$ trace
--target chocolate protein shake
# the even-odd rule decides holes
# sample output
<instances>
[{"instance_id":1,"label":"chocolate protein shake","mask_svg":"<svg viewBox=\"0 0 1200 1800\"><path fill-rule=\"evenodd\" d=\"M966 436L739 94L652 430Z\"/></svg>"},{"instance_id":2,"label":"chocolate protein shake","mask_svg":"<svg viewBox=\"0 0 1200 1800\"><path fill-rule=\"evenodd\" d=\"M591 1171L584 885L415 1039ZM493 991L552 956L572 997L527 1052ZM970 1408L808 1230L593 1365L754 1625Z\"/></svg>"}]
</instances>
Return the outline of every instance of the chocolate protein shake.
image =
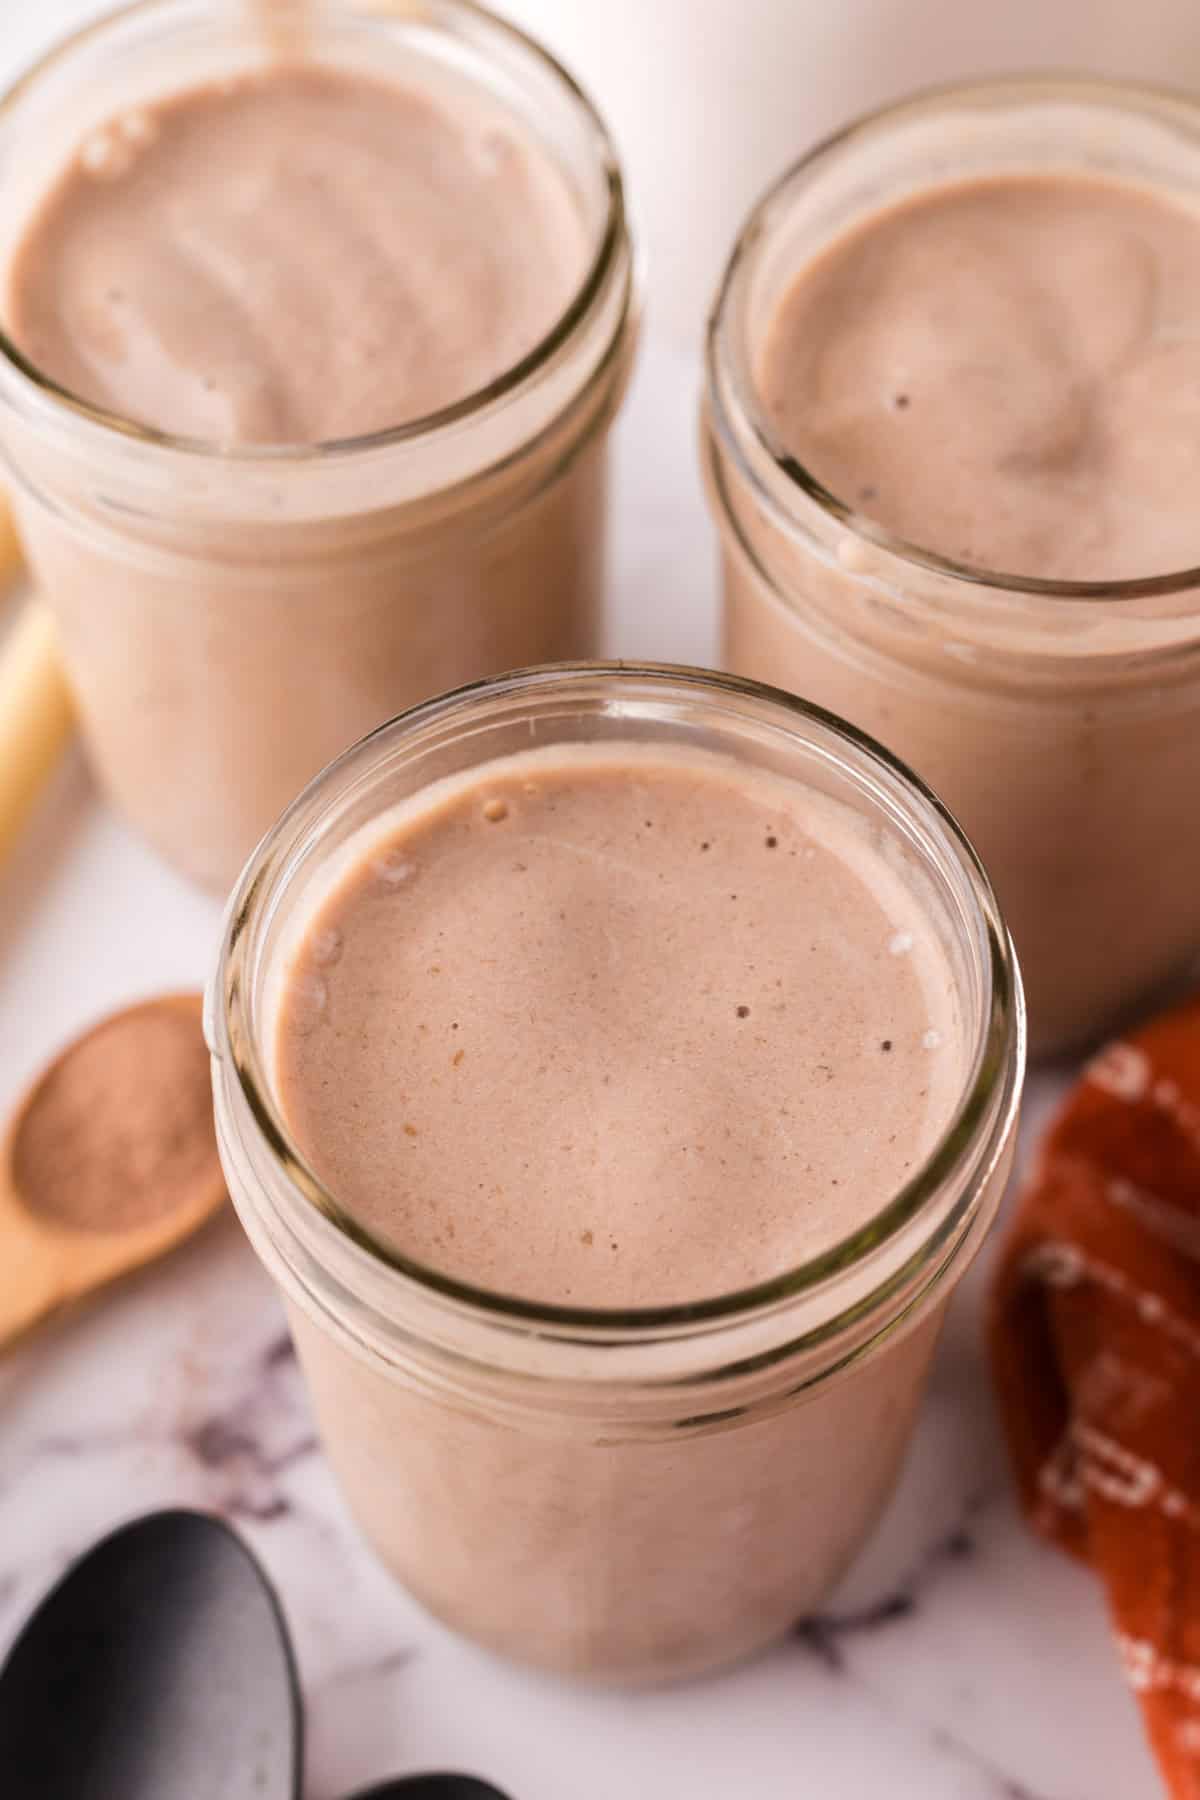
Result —
<instances>
[{"instance_id":1,"label":"chocolate protein shake","mask_svg":"<svg viewBox=\"0 0 1200 1800\"><path fill-rule=\"evenodd\" d=\"M604 1678L660 1680L724 1662L785 1629L840 1572L885 1500L905 1445L949 1285L879 1298L891 1262L963 1208L950 1239L974 1238L999 1197L1019 1052L993 944L963 942L947 889L977 908L978 875L926 800L888 771L915 842L857 779L874 754L776 699L694 676L600 672L527 677L395 726L316 784L310 799L328 825L346 796L352 816L307 871L301 839L297 897L285 896L246 980L269 1100L325 1210L293 1195L272 1218L274 1177L227 1082L245 1022L215 1023L217 1101L227 1173L250 1234L282 1282L326 1447L354 1511L387 1565L434 1611L484 1643L523 1659ZM992 1122L941 1191L930 1171L980 1073L980 1034L1004 1024L984 1112ZM473 755L427 784L396 779L406 737L445 770L451 740L433 741L439 724ZM365 1278L390 1326L331 1296ZM737 721L775 727L771 745L738 742ZM688 729L663 731L661 708L690 701ZM407 1341L396 1362L381 1340L392 1328ZM607 725L583 701L612 705Z\"/></svg>"},{"instance_id":2,"label":"chocolate protein shake","mask_svg":"<svg viewBox=\"0 0 1200 1800\"><path fill-rule=\"evenodd\" d=\"M280 1014L280 1100L297 1141L326 1187L377 1239L473 1285L544 1301L625 1309L707 1299L776 1277L861 1227L922 1162L947 1125L965 1083L965 1051L950 967L914 896L872 847L860 820L843 805L788 783L748 780L733 762L622 747L539 752L495 763L421 797L419 809L380 835L318 913L295 958Z\"/></svg>"},{"instance_id":3,"label":"chocolate protein shake","mask_svg":"<svg viewBox=\"0 0 1200 1800\"><path fill-rule=\"evenodd\" d=\"M1130 93L1052 83L964 91L904 105L813 157L770 195L729 273L713 330L707 458L726 556L725 654L731 667L777 680L846 715L897 749L959 814L994 874L1028 982L1033 1043L1045 1051L1084 1041L1184 962L1200 943L1200 845L1190 824L1200 783L1200 607L1189 571L1200 564L1200 165L1193 107Z\"/></svg>"},{"instance_id":4,"label":"chocolate protein shake","mask_svg":"<svg viewBox=\"0 0 1200 1800\"><path fill-rule=\"evenodd\" d=\"M552 63L500 22L449 3L430 26L410 12L338 2L298 32L269 35L177 0L156 0L111 23L110 63L72 140L51 114L89 71L95 39L64 47L8 112L5 162L50 170L40 189L27 178L3 246L3 318L11 357L0 369L0 428L13 466L18 525L52 607L98 769L118 803L151 838L202 881L226 886L271 818L327 758L400 707L453 683L512 665L594 650L601 590L605 429L619 398L629 343L630 277L618 182L596 117Z\"/></svg>"},{"instance_id":5,"label":"chocolate protein shake","mask_svg":"<svg viewBox=\"0 0 1200 1800\"><path fill-rule=\"evenodd\" d=\"M1091 583L1151 576L1200 564L1200 299L1200 214L1149 187L1086 175L999 175L929 189L858 223L805 268L779 303L756 368L759 390L777 442L831 493L849 501L865 520L950 560L1027 577Z\"/></svg>"},{"instance_id":6,"label":"chocolate protein shake","mask_svg":"<svg viewBox=\"0 0 1200 1800\"><path fill-rule=\"evenodd\" d=\"M156 106L124 113L91 133L30 225L8 270L7 313L15 344L44 374L80 399L154 430L220 444L314 444L376 433L438 411L485 388L537 345L568 306L587 264L585 227L563 173L500 107L474 95L467 106L321 65L299 62L184 92Z\"/></svg>"}]
</instances>

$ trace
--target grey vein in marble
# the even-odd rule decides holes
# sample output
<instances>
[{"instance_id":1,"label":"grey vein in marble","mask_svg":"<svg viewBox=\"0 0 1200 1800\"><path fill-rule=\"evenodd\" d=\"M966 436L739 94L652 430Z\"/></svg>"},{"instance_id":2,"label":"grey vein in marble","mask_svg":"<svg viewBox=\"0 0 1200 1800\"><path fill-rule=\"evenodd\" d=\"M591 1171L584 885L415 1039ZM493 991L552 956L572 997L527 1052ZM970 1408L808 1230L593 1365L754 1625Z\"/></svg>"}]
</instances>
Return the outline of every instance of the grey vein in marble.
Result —
<instances>
[{"instance_id":1,"label":"grey vein in marble","mask_svg":"<svg viewBox=\"0 0 1200 1800\"><path fill-rule=\"evenodd\" d=\"M843 1673L848 1665L844 1640L907 1620L916 1612L921 1594L933 1577L944 1568L971 1560L976 1555L976 1541L971 1527L982 1513L998 1496L995 1490L988 1489L966 1496L961 1517L950 1529L932 1542L895 1588L868 1605L846 1611L811 1614L796 1623L794 1636L833 1673Z\"/></svg>"}]
</instances>

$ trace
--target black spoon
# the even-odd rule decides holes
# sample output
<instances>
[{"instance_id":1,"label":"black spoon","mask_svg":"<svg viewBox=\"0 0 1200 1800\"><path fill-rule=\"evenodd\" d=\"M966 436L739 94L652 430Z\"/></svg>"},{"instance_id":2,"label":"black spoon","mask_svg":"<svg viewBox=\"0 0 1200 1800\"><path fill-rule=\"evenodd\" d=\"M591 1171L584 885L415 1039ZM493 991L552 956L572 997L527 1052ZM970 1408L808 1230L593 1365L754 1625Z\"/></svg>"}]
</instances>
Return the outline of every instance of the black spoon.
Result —
<instances>
[{"instance_id":1,"label":"black spoon","mask_svg":"<svg viewBox=\"0 0 1200 1800\"><path fill-rule=\"evenodd\" d=\"M0 1768L7 1800L275 1800L299 1800L302 1752L301 1703L292 1652L278 1602L256 1562L235 1535L215 1519L188 1511L166 1511L144 1517L103 1539L68 1571L27 1623L0 1673Z\"/></svg>"},{"instance_id":2,"label":"black spoon","mask_svg":"<svg viewBox=\"0 0 1200 1800\"><path fill-rule=\"evenodd\" d=\"M265 1800L301 1800L303 1707L288 1630L278 1600L258 1564L236 1534L214 1517L178 1509L151 1514L101 1540L67 1572L28 1621L0 1671L0 1762L5 1800ZM397 1778L361 1792L355 1800L507 1800L497 1788L467 1775L433 1774Z\"/></svg>"},{"instance_id":3,"label":"black spoon","mask_svg":"<svg viewBox=\"0 0 1200 1800\"><path fill-rule=\"evenodd\" d=\"M359 1792L352 1800L507 1800L506 1796L488 1782L465 1775L451 1774L423 1774L393 1779Z\"/></svg>"}]
</instances>

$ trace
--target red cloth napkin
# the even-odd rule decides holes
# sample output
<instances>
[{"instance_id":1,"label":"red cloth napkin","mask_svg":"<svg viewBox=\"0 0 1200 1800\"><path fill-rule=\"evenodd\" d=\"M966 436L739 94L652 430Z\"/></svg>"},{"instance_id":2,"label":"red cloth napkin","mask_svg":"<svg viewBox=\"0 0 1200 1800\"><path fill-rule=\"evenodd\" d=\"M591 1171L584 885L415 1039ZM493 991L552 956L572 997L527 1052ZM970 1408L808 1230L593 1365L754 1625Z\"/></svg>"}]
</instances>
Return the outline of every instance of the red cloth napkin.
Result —
<instances>
[{"instance_id":1,"label":"red cloth napkin","mask_svg":"<svg viewBox=\"0 0 1200 1800\"><path fill-rule=\"evenodd\" d=\"M1136 1694L1170 1794L1178 1800L1200 1800L1200 1003L1198 999L1098 1054L1054 1121L1005 1248L992 1291L989 1330L995 1379L1024 1509L1036 1530L1091 1565L1106 1587L1125 1673Z\"/></svg>"}]
</instances>

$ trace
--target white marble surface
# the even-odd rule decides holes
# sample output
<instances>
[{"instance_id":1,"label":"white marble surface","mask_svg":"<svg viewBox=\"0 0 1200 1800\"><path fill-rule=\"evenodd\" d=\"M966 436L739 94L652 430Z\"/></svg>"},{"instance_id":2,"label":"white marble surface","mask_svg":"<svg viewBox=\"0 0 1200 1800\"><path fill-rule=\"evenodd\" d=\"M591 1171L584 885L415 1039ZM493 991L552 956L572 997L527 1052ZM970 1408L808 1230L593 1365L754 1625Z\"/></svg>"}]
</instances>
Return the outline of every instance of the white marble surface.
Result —
<instances>
[{"instance_id":1,"label":"white marble surface","mask_svg":"<svg viewBox=\"0 0 1200 1800\"><path fill-rule=\"evenodd\" d=\"M369 1779L420 1767L456 1765L491 1776L520 1800L794 1800L1152 1800L1157 1784L1091 1578L1031 1540L1015 1515L981 1355L980 1310L987 1255L959 1293L905 1476L883 1527L828 1610L770 1653L726 1677L674 1691L635 1697L579 1691L489 1662L422 1616L360 1546L320 1455L276 1299L230 1216L173 1259L0 1361L0 1654L32 1604L71 1558L109 1526L165 1502L219 1508L245 1533L279 1587L296 1637L310 1714L308 1800L335 1800ZM106 1007L204 977L215 938L218 908L177 881L104 810L72 756L0 881L0 1099L6 1102L55 1044ZM711 655L715 571L693 463L696 366L677 352L650 346L619 432L611 645L626 654L704 661ZM1042 1076L1032 1091L1026 1130L1043 1120L1056 1083Z\"/></svg>"}]
</instances>

